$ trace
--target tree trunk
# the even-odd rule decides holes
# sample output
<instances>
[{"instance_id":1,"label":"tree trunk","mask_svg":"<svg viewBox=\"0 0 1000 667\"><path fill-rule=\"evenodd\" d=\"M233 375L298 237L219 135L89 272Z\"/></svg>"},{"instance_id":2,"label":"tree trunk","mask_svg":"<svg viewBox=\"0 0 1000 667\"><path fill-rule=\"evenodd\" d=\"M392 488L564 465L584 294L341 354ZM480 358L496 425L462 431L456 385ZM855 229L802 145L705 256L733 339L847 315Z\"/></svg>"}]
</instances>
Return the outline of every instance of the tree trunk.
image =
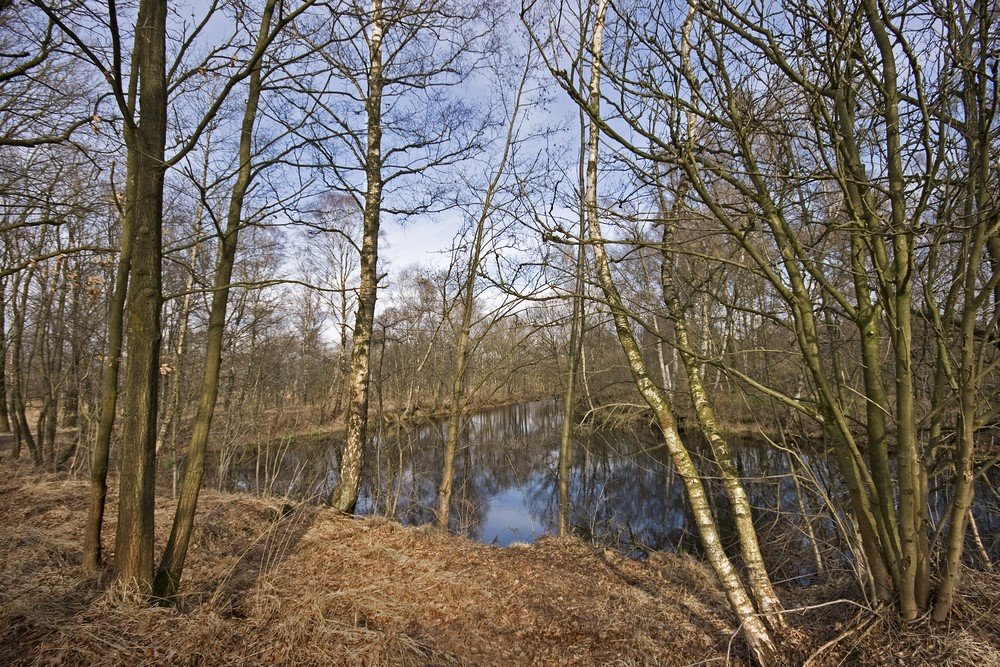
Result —
<instances>
[{"instance_id":1,"label":"tree trunk","mask_svg":"<svg viewBox=\"0 0 1000 667\"><path fill-rule=\"evenodd\" d=\"M108 317L107 346L103 365L99 417L90 470L90 480L88 514L83 544L83 566L86 571L96 571L100 564L102 555L102 529L107 493L107 478L111 440L116 416L119 385L119 373L122 354L124 313L134 238L133 219L129 216L123 216L119 251Z\"/></svg>"},{"instance_id":2,"label":"tree trunk","mask_svg":"<svg viewBox=\"0 0 1000 667\"><path fill-rule=\"evenodd\" d=\"M134 237L127 294L128 309L125 320L128 342L123 401L122 438L119 490L119 510L116 538L114 571L116 580L128 586L136 586L143 595L151 591L153 571L153 505L155 493L155 453L162 292L161 279L161 234L165 162L166 108L165 53L167 4L165 0L140 0L133 54L138 59L139 91L139 123L126 129L126 139L129 152L125 217Z\"/></svg>"},{"instance_id":3,"label":"tree trunk","mask_svg":"<svg viewBox=\"0 0 1000 667\"><path fill-rule=\"evenodd\" d=\"M194 286L198 260L201 250L202 223L204 212L204 203L200 201L195 211L193 232L194 242L189 255L190 272L185 282L185 287L178 315L177 331L173 353L173 369L169 376L169 396L164 416L158 429L156 441L157 453L161 450L165 442L167 431L173 427L172 448L176 446L175 439L177 423L180 419L180 397L183 380L183 358L185 353L192 301L192 291ZM211 139L211 131L206 136L205 159L203 165L202 181L201 188L207 187Z\"/></svg>"},{"instance_id":4,"label":"tree trunk","mask_svg":"<svg viewBox=\"0 0 1000 667\"><path fill-rule=\"evenodd\" d=\"M7 370L6 366L7 350L7 338L5 321L6 309L6 280L0 280L0 433L10 433L12 429L9 414L7 400L7 387L6 380Z\"/></svg>"},{"instance_id":5,"label":"tree trunk","mask_svg":"<svg viewBox=\"0 0 1000 667\"><path fill-rule=\"evenodd\" d=\"M889 413L889 402L886 396L883 382L881 341L878 329L878 312L871 300L872 287L869 283L861 253L863 248L862 233L860 229L851 231L851 258L856 300L858 304L856 323L859 330L862 361L861 366L865 388L866 432L868 443L868 455L876 492L874 500L877 507L877 517L882 523L888 539L884 547L889 553L888 558L898 561L901 552L899 530L895 515L893 485L889 465L888 442L886 417Z\"/></svg>"},{"instance_id":6,"label":"tree trunk","mask_svg":"<svg viewBox=\"0 0 1000 667\"><path fill-rule=\"evenodd\" d=\"M683 482L702 545L712 568L740 625L741 632L756 661L762 665L776 665L782 660L770 632L759 616L733 564L725 553L701 478L687 449L681 440L673 410L663 391L651 380L638 342L632 330L630 318L614 280L600 227L597 204L597 172L600 132L597 120L600 112L601 43L608 0L599 0L591 46L591 78L588 103L588 111L591 119L586 174L585 204L590 239L593 245L598 280L612 314L619 341L624 352L636 386L654 412L673 465Z\"/></svg>"},{"instance_id":7,"label":"tree trunk","mask_svg":"<svg viewBox=\"0 0 1000 667\"><path fill-rule=\"evenodd\" d=\"M701 432L710 446L715 461L718 466L732 511L746 570L746 578L751 592L768 625L776 631L785 631L787 627L782 614L784 608L774 590L765 566L754 526L750 503L736 467L727 441L722 433L708 395L699 361L694 354L688 330L687 317L681 305L676 289L672 258L668 248L672 241L672 221L663 219L661 285L663 297L674 327L678 354L686 372L688 388ZM665 201L661 195L661 210L665 212ZM686 195L678 194L677 202L682 202Z\"/></svg>"},{"instance_id":8,"label":"tree trunk","mask_svg":"<svg viewBox=\"0 0 1000 667\"><path fill-rule=\"evenodd\" d=\"M244 200L252 179L253 133L262 88L260 60L250 74L247 103L241 127L239 150L239 169L230 199L224 236L220 240L219 254L216 266L206 342L205 362L200 397L178 501L170 535L155 577L154 595L163 600L174 601L178 592L191 535L204 473L207 447L219 391L221 363L230 288L242 220ZM277 0L268 0L263 13L257 39L257 49L262 48L268 37Z\"/></svg>"},{"instance_id":9,"label":"tree trunk","mask_svg":"<svg viewBox=\"0 0 1000 667\"><path fill-rule=\"evenodd\" d=\"M483 242L487 223L492 212L493 200L502 178L514 144L523 90L530 72L530 58L526 67L517 90L502 152L497 169L487 187L479 217L476 223L472 248L462 287L462 315L460 332L455 351L455 370L453 378L448 427L445 447L442 480L438 492L436 524L439 528L448 529L454 470L454 461L460 434L462 413L464 409L465 383L475 297L476 277L479 270Z\"/></svg>"},{"instance_id":10,"label":"tree trunk","mask_svg":"<svg viewBox=\"0 0 1000 667\"><path fill-rule=\"evenodd\" d=\"M360 489L368 417L371 345L377 289L378 238L380 225L383 187L381 164L382 129L381 124L383 79L382 49L383 29L382 0L373 0L372 19L369 37L368 95L366 101L367 123L367 149L365 163L367 186L364 206L358 306L353 335L346 436L340 468L340 477L328 500L330 505L343 512L352 513L355 509Z\"/></svg>"},{"instance_id":11,"label":"tree trunk","mask_svg":"<svg viewBox=\"0 0 1000 667\"><path fill-rule=\"evenodd\" d=\"M963 103L966 119L966 150L969 157L969 173L965 183L963 220L972 221L971 241L966 244L967 251L956 281L962 280L963 301L959 333L960 363L958 371L959 397L958 423L953 486L954 498L949 519L950 525L944 557L942 577L932 615L935 621L944 621L950 612L961 577L963 555L968 524L971 517L974 492L974 454L978 395L980 388L980 355L976 340L976 327L978 311L992 296L988 290L976 291L983 254L988 251L989 228L995 228L995 209L991 205L991 153L989 120L983 118L987 105L987 79L984 62L976 63L979 67L971 66L975 61L971 47L976 31L981 41L977 46L983 53L988 47L990 4L982 0L976 2L971 22L975 30L962 41L961 59L970 66L963 68L964 90Z\"/></svg>"},{"instance_id":12,"label":"tree trunk","mask_svg":"<svg viewBox=\"0 0 1000 667\"><path fill-rule=\"evenodd\" d=\"M862 6L880 55L882 69L881 74L882 112L885 120L886 160L890 209L891 246L893 250L891 278L886 281L891 289L890 334L895 365L895 418L897 426L897 460L900 491L898 517L901 557L899 561L898 587L900 612L904 620L913 621L926 609L929 595L929 558L927 538L927 497L924 491L926 473L918 450L912 365L911 296L913 264L913 231L907 229L905 215L906 202L904 169L901 160L901 133L897 84L896 55L892 40L886 29L888 22L874 0L863 0Z\"/></svg>"},{"instance_id":13,"label":"tree trunk","mask_svg":"<svg viewBox=\"0 0 1000 667\"><path fill-rule=\"evenodd\" d=\"M34 274L34 269L30 269L20 285L15 284L14 317L11 345L11 368L12 386L11 390L15 435L15 458L19 457L21 443L27 446L34 464L40 467L43 463L42 454L32 434L29 422L26 415L26 375L22 367L22 358L23 338L30 285ZM16 297L17 287L20 287L20 298Z\"/></svg>"},{"instance_id":14,"label":"tree trunk","mask_svg":"<svg viewBox=\"0 0 1000 667\"><path fill-rule=\"evenodd\" d=\"M578 183L581 199L580 204L574 288L572 298L571 327L568 351L568 363L564 393L558 468L558 536L567 536L571 529L570 482L572 459L572 440L575 417L576 392L583 352L584 320L583 294L585 287L585 262L586 256L585 243L587 220L583 196L586 186L587 142L587 125L585 112L580 108L579 118L580 126L578 172ZM585 31L581 30L580 52L585 50ZM581 83L585 83L583 72L580 72Z\"/></svg>"}]
</instances>

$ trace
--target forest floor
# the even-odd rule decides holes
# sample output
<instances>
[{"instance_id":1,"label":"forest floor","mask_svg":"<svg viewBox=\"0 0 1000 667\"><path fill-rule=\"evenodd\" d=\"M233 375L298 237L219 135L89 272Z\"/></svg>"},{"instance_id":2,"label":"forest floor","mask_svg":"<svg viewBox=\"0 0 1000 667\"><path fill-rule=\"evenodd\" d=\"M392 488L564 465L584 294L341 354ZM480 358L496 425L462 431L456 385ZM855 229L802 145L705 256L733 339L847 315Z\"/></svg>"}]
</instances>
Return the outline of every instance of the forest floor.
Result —
<instances>
[{"instance_id":1,"label":"forest floor","mask_svg":"<svg viewBox=\"0 0 1000 667\"><path fill-rule=\"evenodd\" d=\"M87 577L79 567L87 498L86 481L34 471L3 459L0 474L0 664L90 664L509 665L548 664L635 665L746 664L733 619L707 568L691 556L657 554L642 563L574 539L543 539L533 545L497 548L425 528L405 527L386 519L347 517L323 507L283 505L279 500L204 491L182 586L185 594L178 608L151 607L108 584L109 572ZM899 626L890 617L859 610L844 582L781 591L789 607L812 607L788 616L802 638L797 664L813 654L814 665L1000 665L1000 576L970 572L952 624ZM174 506L165 492L156 504L157 550L162 549ZM117 497L110 495L105 533L107 556L113 547ZM837 598L838 603L816 607L816 603Z\"/></svg>"}]
</instances>

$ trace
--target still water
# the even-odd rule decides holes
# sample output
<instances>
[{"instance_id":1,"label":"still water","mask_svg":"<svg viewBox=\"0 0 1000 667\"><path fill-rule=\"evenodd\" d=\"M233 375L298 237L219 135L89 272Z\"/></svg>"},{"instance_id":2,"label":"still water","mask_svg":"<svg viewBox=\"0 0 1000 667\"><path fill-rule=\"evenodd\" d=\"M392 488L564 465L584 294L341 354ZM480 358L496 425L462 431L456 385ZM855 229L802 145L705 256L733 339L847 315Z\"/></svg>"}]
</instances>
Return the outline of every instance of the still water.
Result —
<instances>
[{"instance_id":1,"label":"still water","mask_svg":"<svg viewBox=\"0 0 1000 667\"><path fill-rule=\"evenodd\" d=\"M451 529L479 541L501 545L531 541L557 531L558 495L557 475L561 409L555 400L498 408L467 417L457 457ZM571 522L575 532L588 539L637 552L697 546L681 482L669 462L665 450L651 430L585 431L575 439L571 478ZM827 499L844 494L818 445L800 442L794 455L763 439L732 439L731 443L755 513L755 521L763 534L780 534L804 555L811 539L823 541L825 549L837 551L844 525L833 519ZM414 428L382 431L375 435L368 453L358 513L387 515L412 526L431 522L441 475L446 423L433 423ZM295 499L322 499L337 480L339 443L321 438L308 442L274 443L248 455L233 470L232 486L239 490L262 491ZM1000 546L1000 518L996 490L1000 477L995 470L978 487L976 514L987 548L995 554ZM693 449L726 534L729 523L727 504L700 436L684 434Z\"/></svg>"}]
</instances>

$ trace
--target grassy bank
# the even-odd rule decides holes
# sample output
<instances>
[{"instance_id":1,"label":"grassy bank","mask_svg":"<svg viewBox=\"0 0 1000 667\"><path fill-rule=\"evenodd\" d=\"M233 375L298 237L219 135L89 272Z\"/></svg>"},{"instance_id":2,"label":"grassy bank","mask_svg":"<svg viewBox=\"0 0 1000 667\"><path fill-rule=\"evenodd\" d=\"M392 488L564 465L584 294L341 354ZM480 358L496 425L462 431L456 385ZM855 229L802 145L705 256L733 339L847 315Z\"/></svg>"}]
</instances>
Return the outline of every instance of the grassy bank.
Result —
<instances>
[{"instance_id":1,"label":"grassy bank","mask_svg":"<svg viewBox=\"0 0 1000 667\"><path fill-rule=\"evenodd\" d=\"M290 507L273 500L205 491L185 575L184 596L179 609L153 608L132 599L128 592L107 585L108 573L85 578L78 567L86 503L86 483L63 476L38 474L3 460L0 473L0 664L393 664L521 665L526 664L745 664L731 615L706 569L691 557L665 554L640 563L572 539L545 539L534 545L499 549L424 528L407 528L385 519L344 517L322 507ZM847 601L791 614L802 634L801 661L829 641L813 664L997 664L1000 657L1000 588L997 577L973 573L952 626L899 628ZM833 582L820 588L784 590L788 606L802 606L850 593L844 585ZM173 506L164 493L156 506L158 550L163 545ZM113 549L116 498L111 497L105 547Z\"/></svg>"}]
</instances>

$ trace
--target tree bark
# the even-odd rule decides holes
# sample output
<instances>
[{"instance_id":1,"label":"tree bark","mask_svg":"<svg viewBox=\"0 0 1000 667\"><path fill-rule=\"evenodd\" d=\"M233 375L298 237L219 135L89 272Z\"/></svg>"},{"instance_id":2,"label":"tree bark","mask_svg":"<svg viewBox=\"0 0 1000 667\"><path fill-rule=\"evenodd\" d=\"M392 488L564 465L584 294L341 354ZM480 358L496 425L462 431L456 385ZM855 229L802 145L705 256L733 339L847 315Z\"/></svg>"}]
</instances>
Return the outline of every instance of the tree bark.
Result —
<instances>
[{"instance_id":1,"label":"tree bark","mask_svg":"<svg viewBox=\"0 0 1000 667\"><path fill-rule=\"evenodd\" d=\"M242 122L239 147L239 168L230 198L224 235L221 239L216 267L206 343L205 362L199 401L178 500L170 535L156 573L153 592L157 598L171 602L176 600L192 532L204 471L209 437L219 392L222 353L231 281L242 222L244 200L252 179L253 135L262 88L261 65L259 59L251 70L246 108ZM278 0L268 0L263 12L257 39L257 49L263 48L271 29L271 22Z\"/></svg>"},{"instance_id":2,"label":"tree bark","mask_svg":"<svg viewBox=\"0 0 1000 667\"><path fill-rule=\"evenodd\" d=\"M583 353L584 323L584 310L583 295L585 287L585 266L586 254L585 243L587 223L584 196L586 185L587 143L587 125L585 112L581 107L579 111L580 133L579 137L578 182L580 197L579 221L571 318L571 326L565 387L563 399L558 468L558 536L568 536L571 529L570 482L572 459L572 442L575 419L576 393ZM584 53L586 46L585 30L580 30L580 52ZM585 84L584 74L580 71L581 84ZM662 367L662 347L658 347Z\"/></svg>"},{"instance_id":3,"label":"tree bark","mask_svg":"<svg viewBox=\"0 0 1000 667\"><path fill-rule=\"evenodd\" d=\"M128 308L125 319L128 343L123 401L121 471L119 485L119 511L116 537L114 572L116 580L145 594L151 592L153 572L153 506L155 491L155 454L162 290L161 282L162 222L167 93L165 76L167 0L140 0L133 54L138 59L139 93L138 124L126 128L126 140L129 153L125 217L135 233L127 292Z\"/></svg>"},{"instance_id":4,"label":"tree bark","mask_svg":"<svg viewBox=\"0 0 1000 667\"><path fill-rule=\"evenodd\" d=\"M359 495L367 430L370 378L371 342L377 293L378 240L382 205L382 129L381 125L383 80L382 45L384 22L381 0L373 0L369 37L368 95L365 101L367 117L367 147L365 159L367 186L364 205L358 305L353 335L346 436L341 460L339 480L328 498L329 504L340 511L348 513L354 512Z\"/></svg>"}]
</instances>

